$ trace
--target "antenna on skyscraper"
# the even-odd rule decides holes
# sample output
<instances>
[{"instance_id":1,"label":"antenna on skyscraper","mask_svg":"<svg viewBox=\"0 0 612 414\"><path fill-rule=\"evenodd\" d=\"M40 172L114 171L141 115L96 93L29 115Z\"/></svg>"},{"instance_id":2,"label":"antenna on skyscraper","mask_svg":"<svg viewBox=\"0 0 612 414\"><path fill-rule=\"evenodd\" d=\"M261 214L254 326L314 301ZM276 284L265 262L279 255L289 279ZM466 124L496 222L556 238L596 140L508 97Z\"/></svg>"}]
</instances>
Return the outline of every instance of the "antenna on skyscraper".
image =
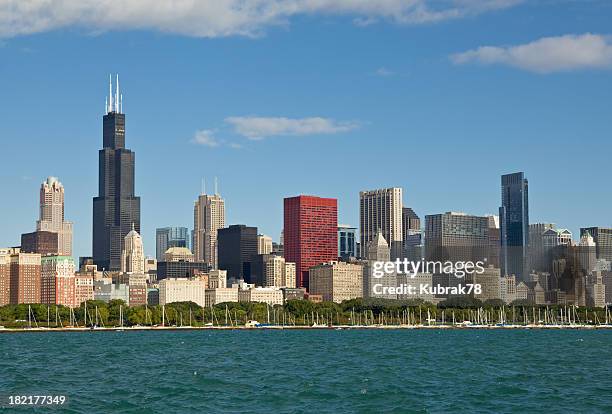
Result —
<instances>
[{"instance_id":1,"label":"antenna on skyscraper","mask_svg":"<svg viewBox=\"0 0 612 414\"><path fill-rule=\"evenodd\" d=\"M121 93L120 98L120 113L123 113L122 105L123 103L123 98Z\"/></svg>"},{"instance_id":2,"label":"antenna on skyscraper","mask_svg":"<svg viewBox=\"0 0 612 414\"><path fill-rule=\"evenodd\" d=\"M116 77L116 86L115 105L115 112L119 113L119 98L120 94L119 89L119 77L117 72Z\"/></svg>"},{"instance_id":3,"label":"antenna on skyscraper","mask_svg":"<svg viewBox=\"0 0 612 414\"><path fill-rule=\"evenodd\" d=\"M113 103L112 86L112 74L109 74L109 101L108 105L107 112L108 113L112 112Z\"/></svg>"},{"instance_id":4,"label":"antenna on skyscraper","mask_svg":"<svg viewBox=\"0 0 612 414\"><path fill-rule=\"evenodd\" d=\"M214 179L215 191L215 195L216 195L220 194L218 192L218 181L216 175Z\"/></svg>"}]
</instances>

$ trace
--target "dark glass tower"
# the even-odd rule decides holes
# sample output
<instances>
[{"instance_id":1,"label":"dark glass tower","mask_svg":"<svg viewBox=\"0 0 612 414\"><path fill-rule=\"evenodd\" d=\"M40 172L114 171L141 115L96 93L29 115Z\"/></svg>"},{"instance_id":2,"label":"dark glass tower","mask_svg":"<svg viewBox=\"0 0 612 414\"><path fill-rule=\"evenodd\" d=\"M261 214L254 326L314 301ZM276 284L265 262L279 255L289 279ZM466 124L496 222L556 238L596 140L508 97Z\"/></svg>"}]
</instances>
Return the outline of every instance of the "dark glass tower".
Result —
<instances>
[{"instance_id":1,"label":"dark glass tower","mask_svg":"<svg viewBox=\"0 0 612 414\"><path fill-rule=\"evenodd\" d=\"M122 96L119 91L119 81L117 76L115 97L112 93L112 82L109 86L109 95L106 106L106 113L103 117L103 147L99 152L99 182L98 197L93 198L93 256L94 262L100 270L119 270L121 254L125 237L134 224L135 230L140 233L140 198L135 196L135 182L134 178L135 162L135 154L130 150L125 148L125 116L122 112Z\"/></svg>"},{"instance_id":2,"label":"dark glass tower","mask_svg":"<svg viewBox=\"0 0 612 414\"><path fill-rule=\"evenodd\" d=\"M500 258L501 271L502 275L516 275L517 281L525 280L529 272L528 257L529 234L528 181L522 172L502 175L501 180L502 205L499 210L500 222L500 241L501 245Z\"/></svg>"}]
</instances>

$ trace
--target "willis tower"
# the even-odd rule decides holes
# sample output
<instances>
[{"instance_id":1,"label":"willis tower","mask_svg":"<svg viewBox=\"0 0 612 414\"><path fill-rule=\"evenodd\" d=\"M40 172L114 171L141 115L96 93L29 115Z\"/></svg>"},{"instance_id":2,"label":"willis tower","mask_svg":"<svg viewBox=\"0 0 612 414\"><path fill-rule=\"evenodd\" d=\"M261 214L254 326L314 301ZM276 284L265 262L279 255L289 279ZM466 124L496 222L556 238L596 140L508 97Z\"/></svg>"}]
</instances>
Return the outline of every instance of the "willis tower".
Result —
<instances>
[{"instance_id":1,"label":"willis tower","mask_svg":"<svg viewBox=\"0 0 612 414\"><path fill-rule=\"evenodd\" d=\"M125 237L133 228L140 233L140 198L135 195L135 182L134 178L135 166L135 154L125 147L125 115L122 111L122 95L119 88L119 79L117 74L114 97L112 89L112 77L109 81L109 95L106 100L105 111L103 118L103 147L99 152L99 182L98 197L93 198L93 260L100 270L120 270L121 255Z\"/></svg>"}]
</instances>

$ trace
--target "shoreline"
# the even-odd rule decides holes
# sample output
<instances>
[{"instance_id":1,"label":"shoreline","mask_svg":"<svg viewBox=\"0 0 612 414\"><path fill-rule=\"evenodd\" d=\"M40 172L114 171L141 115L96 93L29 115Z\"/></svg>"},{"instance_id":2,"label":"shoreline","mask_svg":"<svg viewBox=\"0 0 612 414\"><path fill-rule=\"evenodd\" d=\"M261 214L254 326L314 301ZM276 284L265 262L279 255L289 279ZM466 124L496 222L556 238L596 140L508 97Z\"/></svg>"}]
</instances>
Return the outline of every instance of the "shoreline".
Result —
<instances>
[{"instance_id":1,"label":"shoreline","mask_svg":"<svg viewBox=\"0 0 612 414\"><path fill-rule=\"evenodd\" d=\"M147 326L125 327L75 327L53 328L40 327L24 328L0 328L0 333L38 333L61 332L106 332L145 331L197 331L260 330L608 330L612 329L612 325L587 325L574 324L570 325L454 325L368 325L354 326L350 325L318 326L261 326L257 327L237 326L206 326L202 327L190 326L159 326L151 327Z\"/></svg>"}]
</instances>

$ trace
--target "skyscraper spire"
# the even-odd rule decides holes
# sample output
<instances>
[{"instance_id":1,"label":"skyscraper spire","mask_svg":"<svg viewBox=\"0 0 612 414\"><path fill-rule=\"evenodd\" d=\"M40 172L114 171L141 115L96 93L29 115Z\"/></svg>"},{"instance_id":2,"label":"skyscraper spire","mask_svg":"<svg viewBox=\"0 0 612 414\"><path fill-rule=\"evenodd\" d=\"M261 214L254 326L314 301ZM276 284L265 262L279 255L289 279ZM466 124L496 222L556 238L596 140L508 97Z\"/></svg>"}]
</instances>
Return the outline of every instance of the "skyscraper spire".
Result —
<instances>
[{"instance_id":1,"label":"skyscraper spire","mask_svg":"<svg viewBox=\"0 0 612 414\"><path fill-rule=\"evenodd\" d=\"M119 89L120 91L119 84L119 77L117 72L116 77L116 85L115 104L115 112L118 113L119 113L119 100L120 94Z\"/></svg>"},{"instance_id":2,"label":"skyscraper spire","mask_svg":"<svg viewBox=\"0 0 612 414\"><path fill-rule=\"evenodd\" d=\"M112 84L112 74L109 74L109 95L108 100L109 98L107 112L108 113L112 112L113 104Z\"/></svg>"},{"instance_id":3,"label":"skyscraper spire","mask_svg":"<svg viewBox=\"0 0 612 414\"><path fill-rule=\"evenodd\" d=\"M214 179L214 184L215 186L214 191L215 189L214 194L217 195L219 194L218 189L218 181L216 176Z\"/></svg>"}]
</instances>

